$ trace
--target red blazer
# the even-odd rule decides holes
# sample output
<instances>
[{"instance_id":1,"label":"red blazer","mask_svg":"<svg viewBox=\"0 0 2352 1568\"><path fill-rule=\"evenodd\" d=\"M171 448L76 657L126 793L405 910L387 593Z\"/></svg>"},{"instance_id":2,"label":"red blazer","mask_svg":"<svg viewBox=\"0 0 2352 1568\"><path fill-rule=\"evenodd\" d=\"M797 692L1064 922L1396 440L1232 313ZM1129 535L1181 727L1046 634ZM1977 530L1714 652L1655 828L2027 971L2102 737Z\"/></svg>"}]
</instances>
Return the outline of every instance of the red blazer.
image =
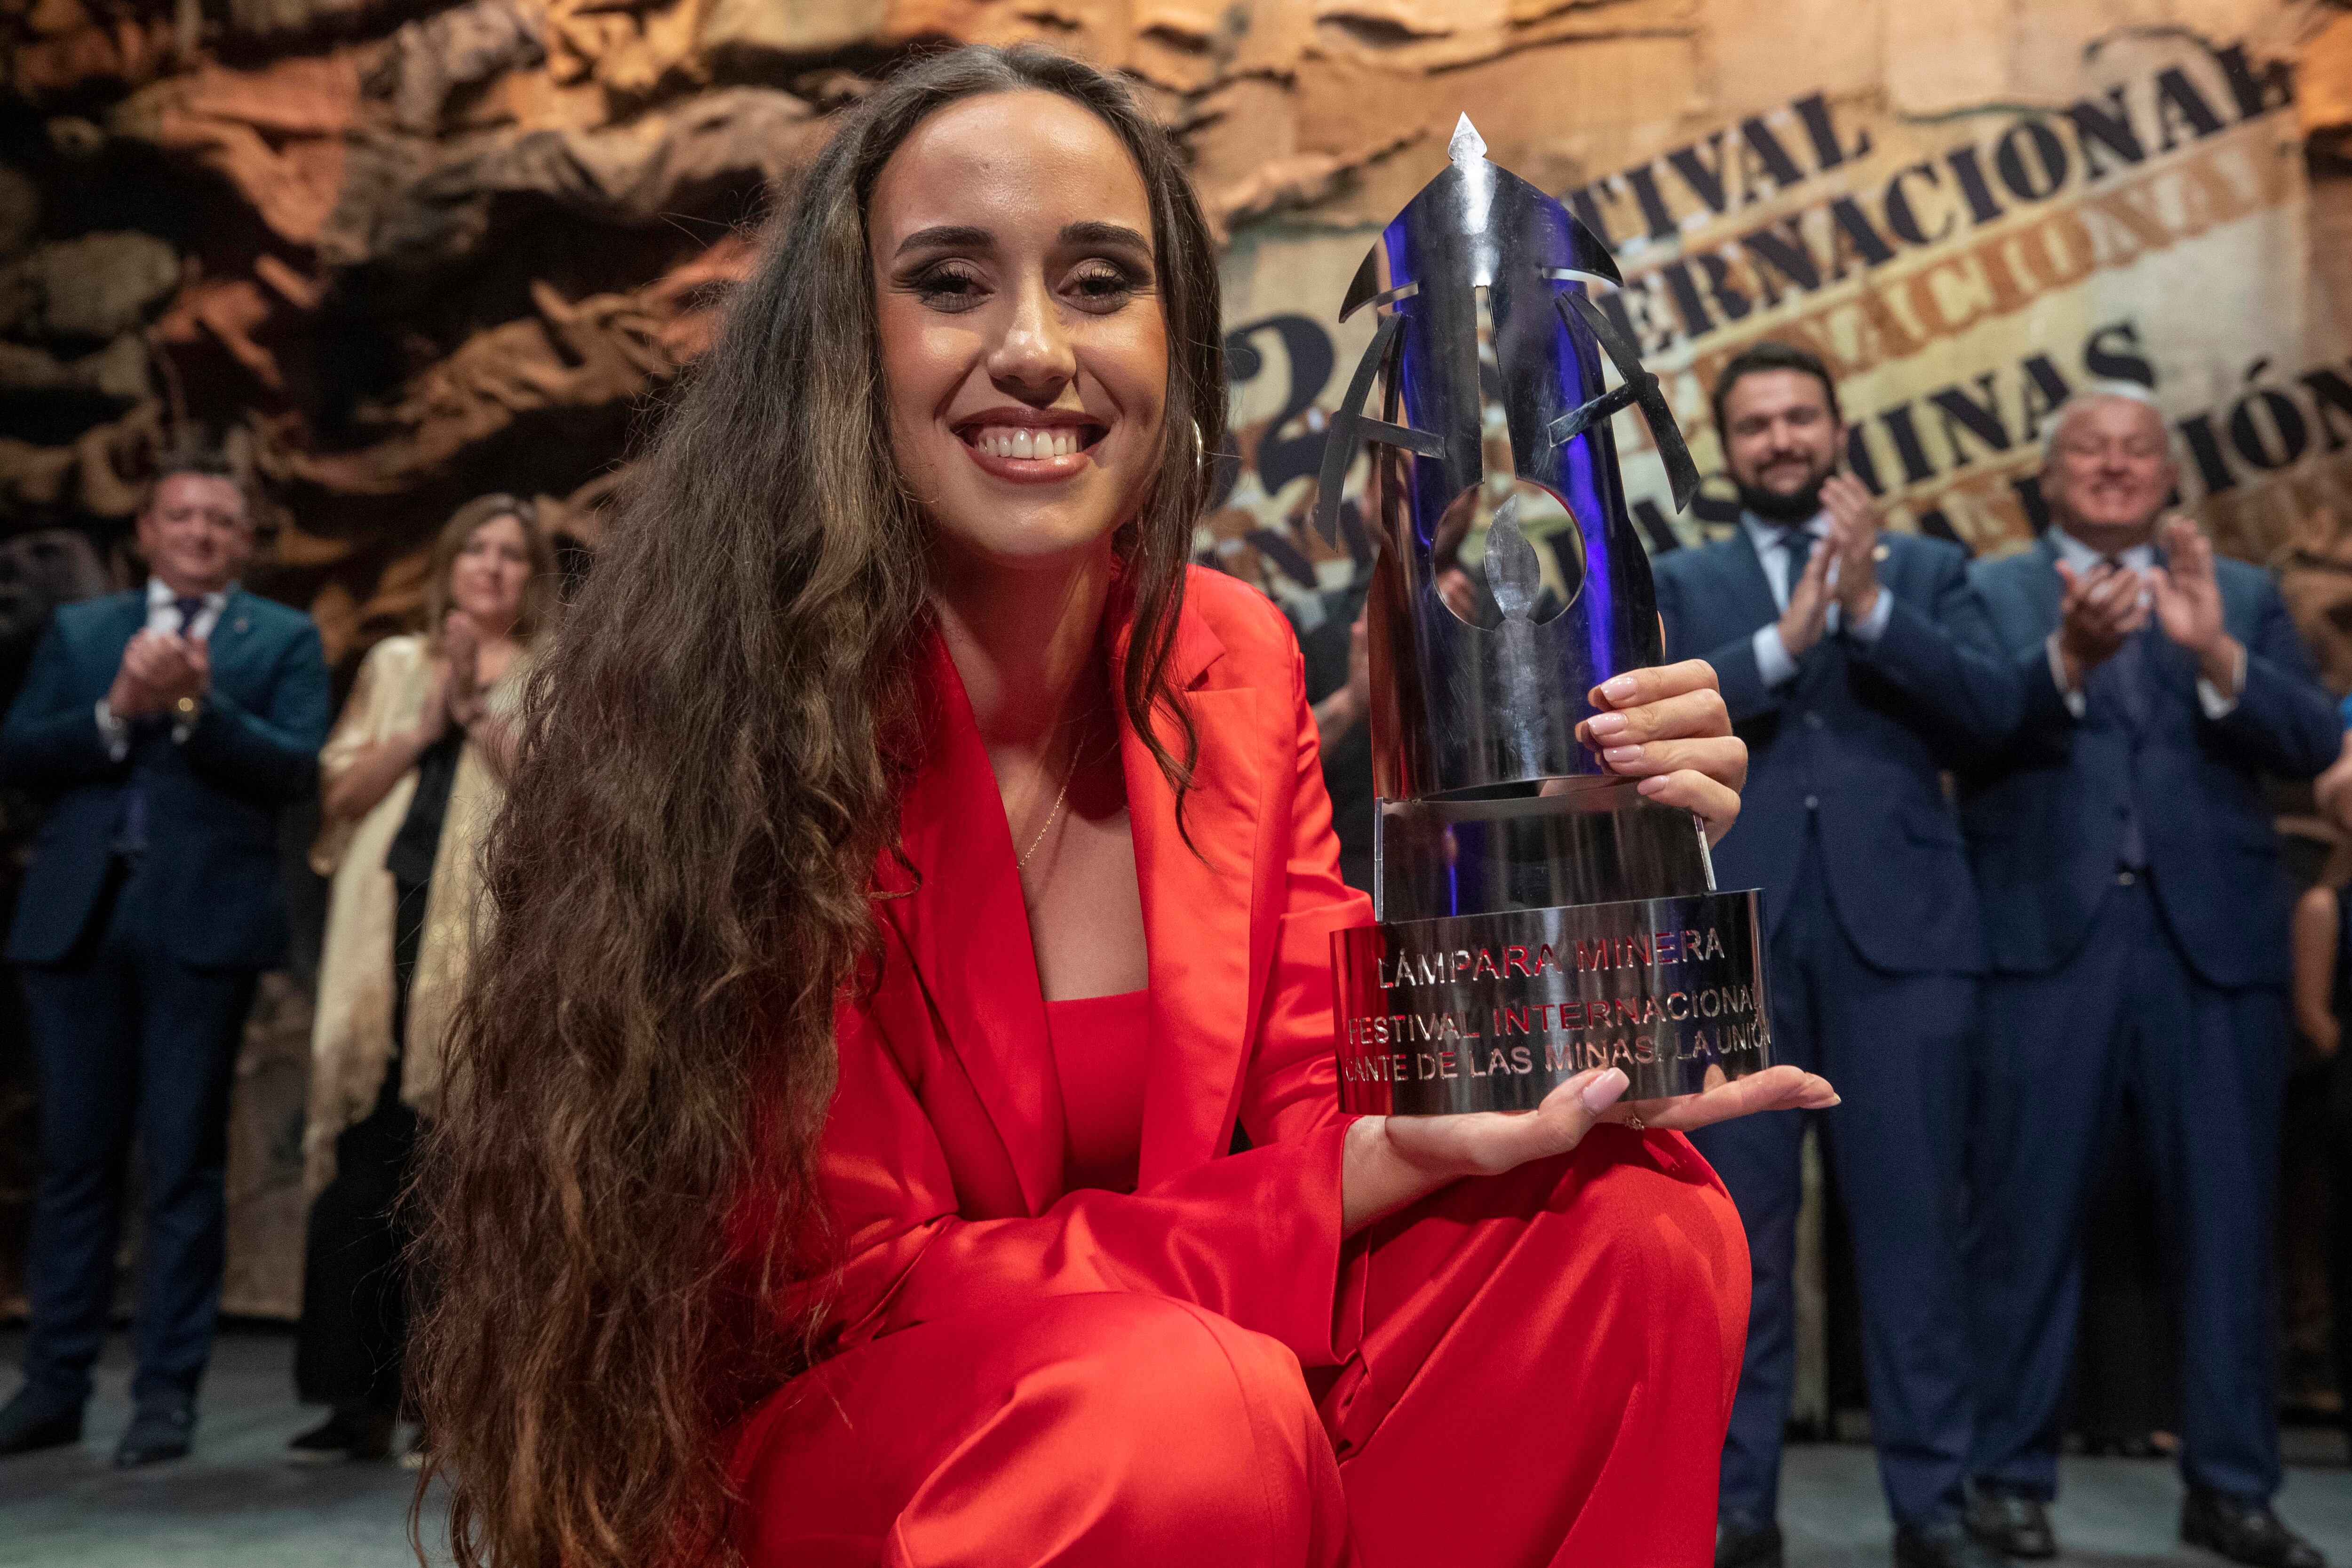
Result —
<instances>
[{"instance_id":1,"label":"red blazer","mask_svg":"<svg viewBox=\"0 0 2352 1568\"><path fill-rule=\"evenodd\" d=\"M1010 833L967 698L941 647L928 761L902 806L902 848L919 875L905 897L877 900L886 946L877 986L838 1012L839 1079L820 1154L843 1263L831 1313L845 1343L959 1311L1037 1296L1108 1290L1152 1293L1193 1302L1286 1343L1309 1367L1341 1360L1334 1318L1341 1253L1341 1138L1332 1046L1328 933L1370 919L1369 900L1342 884L1296 637L1274 605L1229 576L1192 571L1171 664L1198 731L1199 752L1184 816L1194 850L1180 837L1174 795L1122 712L1122 752L1149 955L1150 1021L1139 1186L1133 1194L1063 1188L1064 1116ZM885 887L909 889L904 869L886 864ZM1254 1147L1229 1156L1237 1121ZM1180 735L1162 719L1163 742L1181 757Z\"/></svg>"}]
</instances>

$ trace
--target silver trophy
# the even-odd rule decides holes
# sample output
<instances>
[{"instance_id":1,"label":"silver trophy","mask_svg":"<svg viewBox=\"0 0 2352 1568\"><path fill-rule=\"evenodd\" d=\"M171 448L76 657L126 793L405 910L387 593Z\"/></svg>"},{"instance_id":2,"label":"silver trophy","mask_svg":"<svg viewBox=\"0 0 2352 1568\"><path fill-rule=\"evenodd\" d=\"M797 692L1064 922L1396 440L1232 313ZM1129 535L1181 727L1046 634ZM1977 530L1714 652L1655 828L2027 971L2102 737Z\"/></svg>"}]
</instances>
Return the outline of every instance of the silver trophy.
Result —
<instances>
[{"instance_id":1,"label":"silver trophy","mask_svg":"<svg viewBox=\"0 0 2352 1568\"><path fill-rule=\"evenodd\" d=\"M1333 540L1343 479L1360 445L1371 443L1366 508L1380 546L1369 602L1372 748L1378 802L1373 924L1334 934L1338 1065L1346 1110L1414 1115L1534 1108L1558 1082L1592 1067L1623 1068L1637 1099L1683 1094L1769 1065L1758 893L1717 891L1703 829L1690 812L1652 804L1575 738L1591 689L1622 671L1663 661L1662 637L1649 562L1628 515L1608 417L1638 402L1665 463L1678 510L1697 489L1697 474L1656 381L1586 290L1586 277L1621 282L1611 254L1554 199L1492 163L1465 114L1450 143L1451 163L1387 226L1353 279L1340 316L1375 308L1379 325L1332 422L1321 471L1318 528ZM1489 434L1510 449L1508 476L1486 472ZM1548 584L1531 529L1552 553L1557 586ZM1376 374L1384 393L1381 418L1364 412ZM1604 354L1622 380L1605 386Z\"/></svg>"}]
</instances>

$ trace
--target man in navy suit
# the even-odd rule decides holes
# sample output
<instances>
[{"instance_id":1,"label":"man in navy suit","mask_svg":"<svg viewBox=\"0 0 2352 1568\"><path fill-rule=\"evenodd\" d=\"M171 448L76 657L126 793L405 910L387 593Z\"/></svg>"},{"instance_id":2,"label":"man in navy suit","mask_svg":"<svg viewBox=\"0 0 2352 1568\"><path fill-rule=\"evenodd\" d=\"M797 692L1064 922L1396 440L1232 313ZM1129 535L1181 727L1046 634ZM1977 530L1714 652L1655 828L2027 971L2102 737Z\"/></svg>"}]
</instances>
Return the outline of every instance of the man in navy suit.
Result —
<instances>
[{"instance_id":1,"label":"man in navy suit","mask_svg":"<svg viewBox=\"0 0 2352 1568\"><path fill-rule=\"evenodd\" d=\"M1986 915L1995 975L1972 1114L1968 1241L1979 1374L1972 1518L1985 1537L2024 1557L2054 1552L2042 1503L2054 1495L2056 1417L2080 1309L2078 1240L2084 1193L2126 1092L2138 1103L2183 1288L2185 1539L2246 1563L2316 1568L2321 1556L2283 1526L2268 1505L2281 1480L2272 1382L2271 1227L2284 1068L2289 901L2260 776L2315 777L2338 754L2339 728L2267 573L2215 554L2188 519L2159 522L2177 478L2163 416L2143 388L2105 384L2070 399L2048 425L2042 481L2053 522L2034 549L1980 567L1977 584L2023 690L2023 719L2008 745L1962 776L1963 814Z\"/></svg>"},{"instance_id":2,"label":"man in navy suit","mask_svg":"<svg viewBox=\"0 0 2352 1568\"><path fill-rule=\"evenodd\" d=\"M320 637L307 616L240 590L235 580L255 544L244 495L223 465L191 460L167 465L137 517L138 538L152 574L144 587L58 610L0 732L0 777L53 800L23 884L5 953L19 968L35 1046L41 1121L37 1188L26 1269L30 1321L24 1385L0 1412L0 1456L77 1441L111 1301L123 1164L135 1130L145 1159L133 1419L115 1455L126 1466L184 1455L194 1428L194 1394L210 1353L223 1266L227 1110L233 1067L258 971L282 962L288 931L277 845L278 808L312 791L331 702Z\"/></svg>"},{"instance_id":3,"label":"man in navy suit","mask_svg":"<svg viewBox=\"0 0 2352 1568\"><path fill-rule=\"evenodd\" d=\"M1970 1399L1958 1209L1968 1039L1976 1026L1984 946L1958 826L1940 785L1940 770L1970 748L1996 743L2015 721L2018 690L1969 581L1967 554L1948 542L1882 532L1867 490L1834 469L1845 438L1833 386L1821 361L1803 350L1767 342L1731 359L1715 385L1716 422L1745 511L1728 540L1660 558L1655 571L1669 658L1707 658L1751 759L1739 827L1714 852L1720 886L1763 888L1776 1058L1828 1076L1845 1099L1823 1121L1855 1244L1874 1436L1905 1568L1997 1563L1963 1524ZM1780 1451L1794 1376L1792 1275L1805 1112L1783 1110L1693 1134L1739 1205L1749 1236L1754 1289L1747 1354L1723 1457L1717 1560L1720 1568L1777 1568L1783 1557L1777 1511Z\"/></svg>"}]
</instances>

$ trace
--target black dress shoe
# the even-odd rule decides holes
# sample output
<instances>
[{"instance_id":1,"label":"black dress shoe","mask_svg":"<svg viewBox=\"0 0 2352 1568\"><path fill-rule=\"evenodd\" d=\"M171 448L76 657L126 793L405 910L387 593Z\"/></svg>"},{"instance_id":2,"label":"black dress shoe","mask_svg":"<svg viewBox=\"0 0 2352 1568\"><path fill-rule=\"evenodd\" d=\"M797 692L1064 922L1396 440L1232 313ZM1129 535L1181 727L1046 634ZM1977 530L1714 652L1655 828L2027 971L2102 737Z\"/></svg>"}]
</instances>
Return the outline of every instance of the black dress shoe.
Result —
<instances>
[{"instance_id":1,"label":"black dress shoe","mask_svg":"<svg viewBox=\"0 0 2352 1568\"><path fill-rule=\"evenodd\" d=\"M1960 1519L1954 1518L1924 1524L1899 1524L1895 1532L1893 1556L1896 1568L2004 1568L2006 1560L2000 1551L1975 1535Z\"/></svg>"},{"instance_id":2,"label":"black dress shoe","mask_svg":"<svg viewBox=\"0 0 2352 1568\"><path fill-rule=\"evenodd\" d=\"M323 1423L289 1441L286 1457L289 1464L305 1467L331 1466L347 1462L380 1460L388 1458L395 1422L394 1413L364 1405L337 1407Z\"/></svg>"},{"instance_id":3,"label":"black dress shoe","mask_svg":"<svg viewBox=\"0 0 2352 1568\"><path fill-rule=\"evenodd\" d=\"M0 1458L79 1443L82 1434L84 1400L79 1396L57 1388L53 1385L26 1384L0 1410Z\"/></svg>"},{"instance_id":4,"label":"black dress shoe","mask_svg":"<svg viewBox=\"0 0 2352 1568\"><path fill-rule=\"evenodd\" d=\"M140 1396L137 1402L132 1421L117 1447L114 1461L118 1468L128 1468L184 1458L190 1450L195 1416L193 1394L178 1390L164 1390Z\"/></svg>"},{"instance_id":5,"label":"black dress shoe","mask_svg":"<svg viewBox=\"0 0 2352 1568\"><path fill-rule=\"evenodd\" d=\"M2032 1560L2055 1557L2057 1549L2044 1503L2038 1500L1990 1489L1973 1490L1967 1504L1966 1523L1972 1534L2009 1557Z\"/></svg>"},{"instance_id":6,"label":"black dress shoe","mask_svg":"<svg viewBox=\"0 0 2352 1568\"><path fill-rule=\"evenodd\" d=\"M2183 1506L2180 1532L2183 1542L2210 1550L2231 1561L2255 1568L2326 1568L2323 1554L2284 1524L2265 1500L2242 1499L2208 1489L2191 1487Z\"/></svg>"},{"instance_id":7,"label":"black dress shoe","mask_svg":"<svg viewBox=\"0 0 2352 1568\"><path fill-rule=\"evenodd\" d=\"M1755 1526L1723 1521L1718 1526L1714 1563L1716 1568L1783 1568L1783 1535L1778 1524Z\"/></svg>"}]
</instances>

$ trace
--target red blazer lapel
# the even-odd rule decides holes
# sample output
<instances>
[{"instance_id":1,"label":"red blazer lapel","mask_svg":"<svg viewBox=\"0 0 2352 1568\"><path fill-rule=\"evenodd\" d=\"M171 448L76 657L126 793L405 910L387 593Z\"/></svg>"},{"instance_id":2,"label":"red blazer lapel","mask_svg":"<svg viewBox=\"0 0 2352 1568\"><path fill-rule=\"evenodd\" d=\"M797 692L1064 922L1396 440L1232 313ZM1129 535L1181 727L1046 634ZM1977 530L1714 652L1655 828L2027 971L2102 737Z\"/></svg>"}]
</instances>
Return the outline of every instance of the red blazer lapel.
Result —
<instances>
[{"instance_id":1,"label":"red blazer lapel","mask_svg":"<svg viewBox=\"0 0 2352 1568\"><path fill-rule=\"evenodd\" d=\"M1234 674L1215 635L1187 602L1172 658L1174 683L1185 694L1200 745L1192 777L1180 832L1175 795L1139 733L1124 731L1122 756L1148 949L1151 1017L1139 1180L1140 1189L1225 1152L1220 1144L1239 1094L1273 927L1263 903L1269 844L1260 691L1250 684L1220 684ZM1163 745L1181 757L1181 731L1164 716L1158 716Z\"/></svg>"},{"instance_id":2,"label":"red blazer lapel","mask_svg":"<svg viewBox=\"0 0 2352 1568\"><path fill-rule=\"evenodd\" d=\"M1290 696L1261 690L1188 602L1171 658L1171 684L1185 694L1200 745L1180 832L1174 795L1141 737L1121 721L1121 749L1148 951L1150 1024L1139 1181L1143 1187L1219 1154L1237 1102L1268 966L1283 859L1267 792L1289 775L1267 750L1267 736L1289 734L1289 715L1267 729L1264 704ZM1066 1125L1014 851L968 700L944 645L933 640L925 760L901 807L901 844L917 877L884 862L882 915L898 932L934 1016L942 1050L960 1064L992 1125L996 1147L971 1147L940 1126L961 1189L1016 1184L1027 1213L1041 1213L1063 1193ZM1162 744L1181 756L1182 733L1161 714ZM1127 643L1124 626L1113 637L1115 672Z\"/></svg>"},{"instance_id":3,"label":"red blazer lapel","mask_svg":"<svg viewBox=\"0 0 2352 1568\"><path fill-rule=\"evenodd\" d=\"M989 1118L1028 1214L1041 1213L1063 1191L1065 1125L1016 859L994 777L959 675L941 641L932 638L924 761L901 806L901 846L917 874L912 883L886 856L880 878L884 890L905 894L878 900L883 917L898 931L935 1016L942 1048L961 1064ZM990 1152L958 1145L947 1151L964 1187L971 1160Z\"/></svg>"}]
</instances>

